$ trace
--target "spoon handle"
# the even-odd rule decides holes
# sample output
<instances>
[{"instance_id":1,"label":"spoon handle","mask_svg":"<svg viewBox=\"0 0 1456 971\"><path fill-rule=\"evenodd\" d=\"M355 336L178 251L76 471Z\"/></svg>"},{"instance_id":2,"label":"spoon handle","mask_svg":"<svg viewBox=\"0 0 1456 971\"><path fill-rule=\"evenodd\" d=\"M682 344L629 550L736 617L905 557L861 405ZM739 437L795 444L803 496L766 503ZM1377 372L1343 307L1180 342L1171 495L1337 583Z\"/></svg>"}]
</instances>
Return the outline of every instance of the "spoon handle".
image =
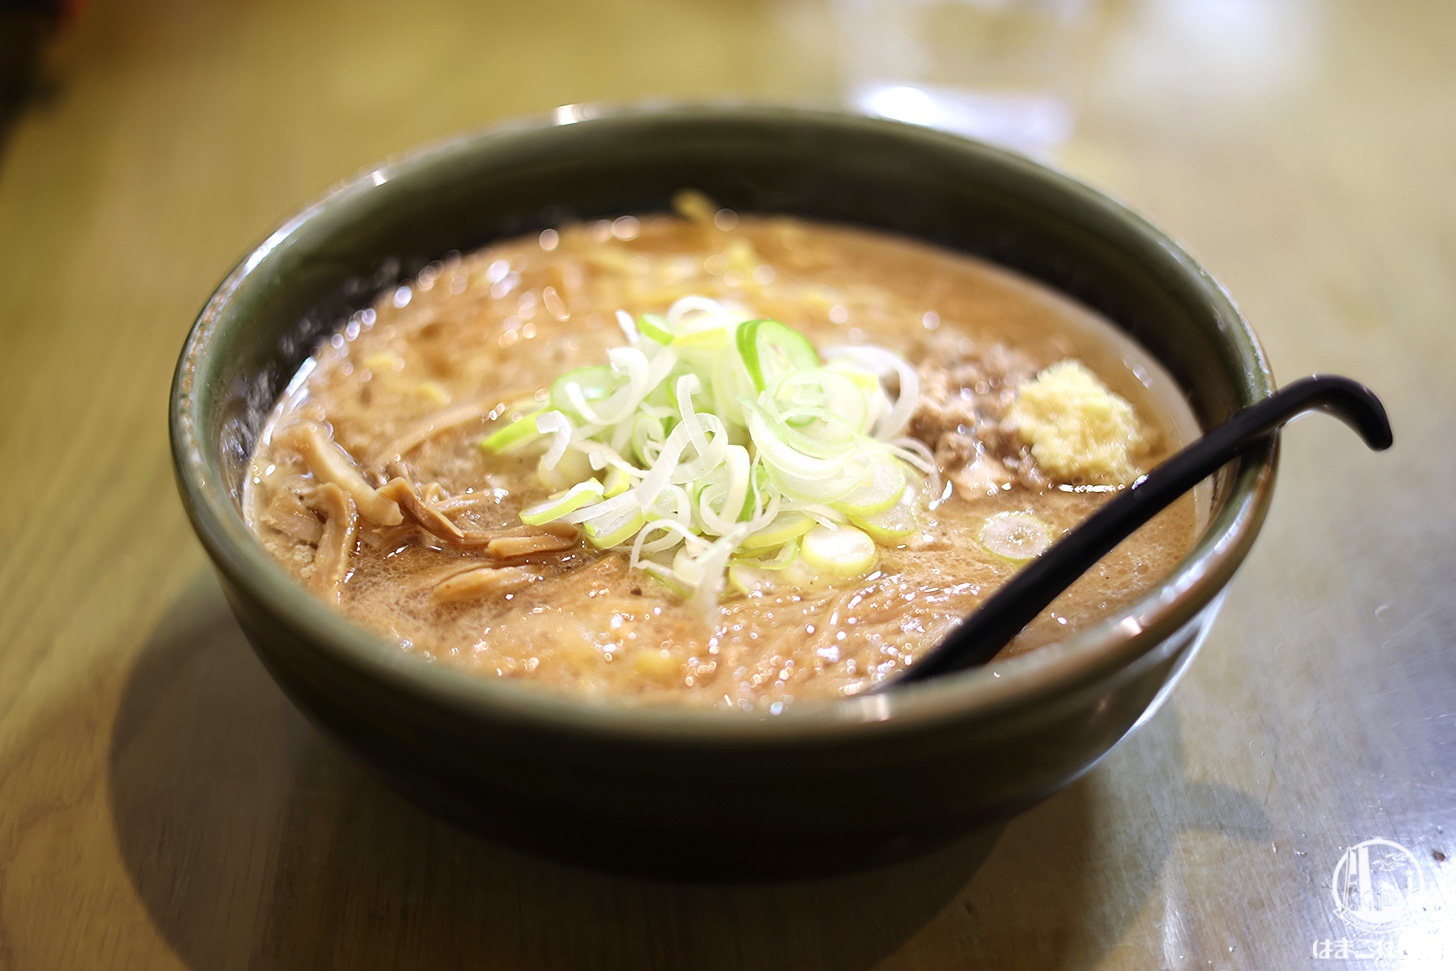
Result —
<instances>
[{"instance_id":1,"label":"spoon handle","mask_svg":"<svg viewBox=\"0 0 1456 971\"><path fill-rule=\"evenodd\" d=\"M1100 509L1012 577L933 650L908 668L902 676L882 682L874 691L985 664L1072 583L1124 539L1193 486L1298 415L1313 409L1328 411L1352 427L1372 450L1385 450L1394 441L1384 407L1367 387L1340 376L1312 376L1292 383L1262 401L1236 412L1233 417L1173 455Z\"/></svg>"}]
</instances>

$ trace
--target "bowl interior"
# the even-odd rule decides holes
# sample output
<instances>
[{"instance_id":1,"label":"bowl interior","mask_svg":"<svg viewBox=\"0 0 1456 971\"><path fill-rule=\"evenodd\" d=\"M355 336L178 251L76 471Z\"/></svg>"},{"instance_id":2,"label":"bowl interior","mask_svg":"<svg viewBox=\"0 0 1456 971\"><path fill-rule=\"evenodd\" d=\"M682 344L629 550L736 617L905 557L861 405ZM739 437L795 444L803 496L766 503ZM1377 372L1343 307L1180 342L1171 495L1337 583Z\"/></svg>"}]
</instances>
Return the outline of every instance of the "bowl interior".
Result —
<instances>
[{"instance_id":1,"label":"bowl interior","mask_svg":"<svg viewBox=\"0 0 1456 971\"><path fill-rule=\"evenodd\" d=\"M276 592L282 574L246 535L238 509L247 457L273 402L318 339L375 296L444 254L578 219L668 210L675 191L691 187L738 211L791 214L897 232L983 257L1042 281L1103 314L1154 353L1184 390L1196 417L1206 428L1271 391L1272 379L1256 341L1223 291L1181 248L1134 214L1086 186L1016 155L931 130L861 117L787 109L696 107L623 112L570 124L524 124L461 138L382 165L347 182L276 231L232 272L203 311L180 361L172 401L173 441L181 487L199 534L220 566L235 582L255 583L259 571L277 573L263 585ZM1260 449L1218 477L1210 526L1174 577L1130 610L1172 631L1218 591L1249 546L1268 499L1273 450ZM1117 617L1073 640L1107 645ZM300 593L286 609L315 611Z\"/></svg>"}]
</instances>

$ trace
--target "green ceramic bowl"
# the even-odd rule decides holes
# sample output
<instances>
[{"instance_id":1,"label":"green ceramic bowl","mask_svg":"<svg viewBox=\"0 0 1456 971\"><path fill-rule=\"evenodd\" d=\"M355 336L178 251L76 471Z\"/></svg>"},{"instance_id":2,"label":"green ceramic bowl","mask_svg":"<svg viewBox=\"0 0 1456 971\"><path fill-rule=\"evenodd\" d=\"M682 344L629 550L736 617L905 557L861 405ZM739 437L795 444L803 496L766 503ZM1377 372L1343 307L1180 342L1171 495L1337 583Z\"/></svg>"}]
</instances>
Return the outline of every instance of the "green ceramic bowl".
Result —
<instances>
[{"instance_id":1,"label":"green ceramic bowl","mask_svg":"<svg viewBox=\"0 0 1456 971\"><path fill-rule=\"evenodd\" d=\"M1087 770L1155 707L1193 655L1265 515L1275 473L1274 449L1256 450L1218 479L1211 526L1171 577L1127 611L1069 640L983 669L874 697L797 705L777 718L587 702L524 685L473 677L406 655L388 640L344 619L296 584L247 531L238 504L247 457L270 406L317 340L378 292L443 254L576 219L665 210L674 191L690 186L739 211L787 213L893 231L986 257L1046 282L1116 321L1165 364L1206 426L1271 393L1272 378L1255 338L1224 291L1187 253L1136 214L1064 175L1005 151L928 129L834 113L775 108L688 106L591 114L577 111L468 136L381 164L333 190L273 233L230 273L204 308L182 351L170 402L172 446L181 495L242 626L273 677L316 724L405 795L496 840L593 866L708 879L798 875L859 868L919 853L1030 806Z\"/></svg>"}]
</instances>

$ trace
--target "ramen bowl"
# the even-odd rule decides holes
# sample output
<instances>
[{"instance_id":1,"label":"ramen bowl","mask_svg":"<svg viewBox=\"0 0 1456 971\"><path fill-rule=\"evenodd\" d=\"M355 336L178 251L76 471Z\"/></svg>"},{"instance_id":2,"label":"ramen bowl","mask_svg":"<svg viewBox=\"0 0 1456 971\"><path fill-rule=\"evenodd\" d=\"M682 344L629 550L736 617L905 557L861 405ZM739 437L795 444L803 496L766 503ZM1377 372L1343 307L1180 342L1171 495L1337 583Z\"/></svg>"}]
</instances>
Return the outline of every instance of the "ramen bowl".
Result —
<instances>
[{"instance_id":1,"label":"ramen bowl","mask_svg":"<svg viewBox=\"0 0 1456 971\"><path fill-rule=\"evenodd\" d=\"M980 256L1041 281L1104 315L1161 360L1205 428L1272 392L1272 379L1257 341L1224 291L1186 252L1137 215L1085 185L1015 154L930 129L832 112L737 106L685 106L596 113L577 109L460 138L373 166L289 220L242 260L207 302L186 343L175 375L170 414L174 460L182 499L242 627L272 677L318 727L410 800L496 840L587 866L700 879L753 879L826 873L867 867L922 853L1021 811L1081 775L1154 710L1194 655L1264 517L1275 476L1275 446L1256 447L1215 479L1208 525L1173 573L1126 609L1065 640L979 669L869 696L793 704L776 716L590 700L432 664L351 621L309 593L271 558L243 521L241 498L249 453L275 400L318 340L377 295L441 256L573 220L666 210L675 191L690 186L741 212L787 214L890 231Z\"/></svg>"}]
</instances>

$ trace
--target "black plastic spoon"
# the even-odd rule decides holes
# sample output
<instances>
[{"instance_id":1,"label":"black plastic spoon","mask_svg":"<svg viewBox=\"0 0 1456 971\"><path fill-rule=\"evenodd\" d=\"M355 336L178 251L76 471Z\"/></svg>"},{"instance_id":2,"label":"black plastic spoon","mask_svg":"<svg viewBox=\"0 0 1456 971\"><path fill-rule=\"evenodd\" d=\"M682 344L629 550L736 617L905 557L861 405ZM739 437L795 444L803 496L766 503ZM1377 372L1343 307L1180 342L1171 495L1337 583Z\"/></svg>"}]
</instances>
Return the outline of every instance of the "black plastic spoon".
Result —
<instances>
[{"instance_id":1,"label":"black plastic spoon","mask_svg":"<svg viewBox=\"0 0 1456 971\"><path fill-rule=\"evenodd\" d=\"M1352 427L1372 450L1388 449L1394 439L1383 404L1366 386L1340 376L1312 376L1292 383L1261 402L1238 411L1231 418L1169 458L1100 509L1011 578L937 646L898 676L875 685L876 692L985 664L1071 584L1123 540L1186 491L1299 414L1316 409L1331 413Z\"/></svg>"}]
</instances>

